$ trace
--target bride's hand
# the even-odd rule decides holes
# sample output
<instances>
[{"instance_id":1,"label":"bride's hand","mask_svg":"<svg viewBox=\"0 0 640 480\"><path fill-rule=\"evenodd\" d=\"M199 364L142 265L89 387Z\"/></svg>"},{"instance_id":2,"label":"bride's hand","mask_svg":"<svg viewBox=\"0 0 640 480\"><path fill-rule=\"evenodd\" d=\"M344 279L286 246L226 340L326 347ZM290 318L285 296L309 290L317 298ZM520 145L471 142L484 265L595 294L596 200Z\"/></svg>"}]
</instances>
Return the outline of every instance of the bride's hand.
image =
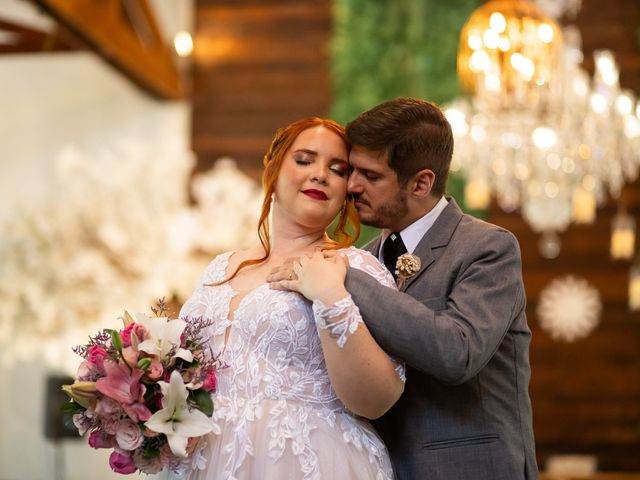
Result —
<instances>
[{"instance_id":1,"label":"bride's hand","mask_svg":"<svg viewBox=\"0 0 640 480\"><path fill-rule=\"evenodd\" d=\"M326 260L322 252L315 252L311 258L302 256L292 261L290 266L285 264L273 270L267 279L272 289L295 291L300 293L310 300L320 300L326 305L332 304L348 295L344 285L348 263L346 259L339 255L333 255Z\"/></svg>"}]
</instances>

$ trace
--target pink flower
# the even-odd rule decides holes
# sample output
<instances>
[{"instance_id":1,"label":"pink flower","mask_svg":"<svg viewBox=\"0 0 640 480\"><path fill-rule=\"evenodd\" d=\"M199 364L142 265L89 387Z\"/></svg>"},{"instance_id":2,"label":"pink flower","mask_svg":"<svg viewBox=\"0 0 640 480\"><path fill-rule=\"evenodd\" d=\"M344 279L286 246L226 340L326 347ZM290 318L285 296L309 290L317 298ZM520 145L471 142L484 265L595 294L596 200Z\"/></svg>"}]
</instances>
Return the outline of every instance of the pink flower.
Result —
<instances>
[{"instance_id":1,"label":"pink flower","mask_svg":"<svg viewBox=\"0 0 640 480\"><path fill-rule=\"evenodd\" d=\"M163 373L163 368L162 364L159 360L155 359L154 358L151 362L150 366L148 368L148 375L147 373L148 378L153 379L151 380L156 380L161 378Z\"/></svg>"},{"instance_id":2,"label":"pink flower","mask_svg":"<svg viewBox=\"0 0 640 480\"><path fill-rule=\"evenodd\" d=\"M143 342L146 332L144 326L138 323L130 323L126 328L120 331L120 333L124 347L128 347L132 345L131 336L132 334L136 336L139 342L137 343Z\"/></svg>"},{"instance_id":3,"label":"pink flower","mask_svg":"<svg viewBox=\"0 0 640 480\"><path fill-rule=\"evenodd\" d=\"M134 367L137 365L138 359L138 352L132 347L130 346L123 349L122 354L124 358L128 365Z\"/></svg>"},{"instance_id":4,"label":"pink flower","mask_svg":"<svg viewBox=\"0 0 640 480\"><path fill-rule=\"evenodd\" d=\"M153 415L150 411L144 404L136 402L130 405L124 405L123 408L127 414L134 422L145 421L149 419Z\"/></svg>"},{"instance_id":5,"label":"pink flower","mask_svg":"<svg viewBox=\"0 0 640 480\"><path fill-rule=\"evenodd\" d=\"M128 451L132 451L139 447L142 443L144 438L141 430L136 423L130 420L122 420L117 424L116 441L119 447Z\"/></svg>"},{"instance_id":6,"label":"pink flower","mask_svg":"<svg viewBox=\"0 0 640 480\"><path fill-rule=\"evenodd\" d=\"M214 369L208 369L206 373L206 376L204 380L202 388L206 391L208 392L212 392L216 390L216 378Z\"/></svg>"},{"instance_id":7,"label":"pink flower","mask_svg":"<svg viewBox=\"0 0 640 480\"><path fill-rule=\"evenodd\" d=\"M117 473L124 474L130 474L136 472L137 468L132 457L126 453L116 450L114 450L111 454L109 459L109 463L113 471Z\"/></svg>"},{"instance_id":8,"label":"pink flower","mask_svg":"<svg viewBox=\"0 0 640 480\"><path fill-rule=\"evenodd\" d=\"M89 350L87 356L87 361L94 364L99 364L105 359L109 358L109 356L103 348L98 345L92 345Z\"/></svg>"},{"instance_id":9,"label":"pink flower","mask_svg":"<svg viewBox=\"0 0 640 480\"><path fill-rule=\"evenodd\" d=\"M93 430L89 436L88 441L89 446L95 449L106 448L111 448L115 446L114 438L99 431Z\"/></svg>"},{"instance_id":10,"label":"pink flower","mask_svg":"<svg viewBox=\"0 0 640 480\"><path fill-rule=\"evenodd\" d=\"M116 362L105 362L105 368L106 376L97 380L96 387L98 391L124 405L129 405L137 401L141 395L141 388L140 379L144 373L141 369L134 368L130 371L128 367Z\"/></svg>"},{"instance_id":11,"label":"pink flower","mask_svg":"<svg viewBox=\"0 0 640 480\"><path fill-rule=\"evenodd\" d=\"M111 435L115 435L116 431L116 426L120 419L123 410L120 403L108 397L104 396L98 399L95 409L95 412L100 419L101 427L105 432Z\"/></svg>"},{"instance_id":12,"label":"pink flower","mask_svg":"<svg viewBox=\"0 0 640 480\"><path fill-rule=\"evenodd\" d=\"M128 367L119 363L113 362L105 362L106 377L100 378L96 383L97 390L106 396L120 403L121 407L135 422L148 420L152 415L148 408L142 403L146 387L139 382L144 372L140 369L134 368L130 372Z\"/></svg>"}]
</instances>

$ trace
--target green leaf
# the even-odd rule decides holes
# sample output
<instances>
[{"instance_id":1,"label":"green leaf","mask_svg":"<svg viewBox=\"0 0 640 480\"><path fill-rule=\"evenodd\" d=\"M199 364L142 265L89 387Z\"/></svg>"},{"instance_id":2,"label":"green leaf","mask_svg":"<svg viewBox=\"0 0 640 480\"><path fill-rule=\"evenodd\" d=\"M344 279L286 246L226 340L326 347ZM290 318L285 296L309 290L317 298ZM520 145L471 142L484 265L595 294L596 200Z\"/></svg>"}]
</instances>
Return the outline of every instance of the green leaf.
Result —
<instances>
[{"instance_id":1,"label":"green leaf","mask_svg":"<svg viewBox=\"0 0 640 480\"><path fill-rule=\"evenodd\" d=\"M121 352L123 348L123 343L120 335L118 331L116 330L110 330L111 340L111 342L114 348L119 352Z\"/></svg>"},{"instance_id":2,"label":"green leaf","mask_svg":"<svg viewBox=\"0 0 640 480\"><path fill-rule=\"evenodd\" d=\"M85 410L86 409L79 404L75 402L71 401L66 403L62 405L60 409L62 412L74 414Z\"/></svg>"},{"instance_id":3,"label":"green leaf","mask_svg":"<svg viewBox=\"0 0 640 480\"><path fill-rule=\"evenodd\" d=\"M151 363L151 359L149 358L143 358L138 361L137 366L140 369L145 370L149 367Z\"/></svg>"},{"instance_id":4,"label":"green leaf","mask_svg":"<svg viewBox=\"0 0 640 480\"><path fill-rule=\"evenodd\" d=\"M143 457L147 459L157 458L160 454L160 450L156 443L147 443L144 448L143 453Z\"/></svg>"},{"instance_id":5,"label":"green leaf","mask_svg":"<svg viewBox=\"0 0 640 480\"><path fill-rule=\"evenodd\" d=\"M210 393L202 389L191 392L191 397L196 403L198 407L205 415L210 416L213 414L214 407L212 398Z\"/></svg>"}]
</instances>

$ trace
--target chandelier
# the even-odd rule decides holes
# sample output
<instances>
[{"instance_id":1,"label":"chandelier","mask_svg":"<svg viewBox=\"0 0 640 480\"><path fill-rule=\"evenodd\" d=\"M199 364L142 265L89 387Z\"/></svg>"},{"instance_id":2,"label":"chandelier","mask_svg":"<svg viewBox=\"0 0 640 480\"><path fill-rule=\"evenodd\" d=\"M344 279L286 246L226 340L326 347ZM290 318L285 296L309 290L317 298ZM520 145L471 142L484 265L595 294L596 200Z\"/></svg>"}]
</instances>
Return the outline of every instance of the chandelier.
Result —
<instances>
[{"instance_id":1,"label":"chandelier","mask_svg":"<svg viewBox=\"0 0 640 480\"><path fill-rule=\"evenodd\" d=\"M625 182L636 179L640 165L640 109L632 92L620 89L618 68L611 51L595 51L595 72L592 79L580 65L583 59L580 34L576 27L570 26L561 31L556 22L535 5L519 0L491 0L473 13L462 30L458 55L458 69L462 85L470 96L456 101L444 109L451 124L456 144L451 169L460 173L466 179L465 202L469 208L487 209L492 196L505 212L519 211L534 231L542 234L541 253L549 259L557 256L560 247L558 233L564 231L570 223L590 223L594 221L597 207L603 204L609 195L617 199ZM576 0L565 2L576 10ZM628 219L618 224L629 226Z\"/></svg>"}]
</instances>

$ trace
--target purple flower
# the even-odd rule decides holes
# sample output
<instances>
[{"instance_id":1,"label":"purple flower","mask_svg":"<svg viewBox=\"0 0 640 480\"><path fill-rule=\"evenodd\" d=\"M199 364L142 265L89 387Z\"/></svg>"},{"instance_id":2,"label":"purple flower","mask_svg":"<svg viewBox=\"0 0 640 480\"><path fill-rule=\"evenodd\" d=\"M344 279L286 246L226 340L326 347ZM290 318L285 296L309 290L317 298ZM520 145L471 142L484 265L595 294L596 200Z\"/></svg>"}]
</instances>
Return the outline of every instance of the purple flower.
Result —
<instances>
[{"instance_id":1,"label":"purple flower","mask_svg":"<svg viewBox=\"0 0 640 480\"><path fill-rule=\"evenodd\" d=\"M136 472L137 468L133 459L130 455L124 452L118 450L114 450L111 454L109 458L109 462L110 466L114 472L122 474L131 474Z\"/></svg>"},{"instance_id":2,"label":"purple flower","mask_svg":"<svg viewBox=\"0 0 640 480\"><path fill-rule=\"evenodd\" d=\"M112 436L106 435L102 432L98 431L92 431L88 438L88 442L89 446L95 449L106 448L111 448L115 446L114 438Z\"/></svg>"}]
</instances>

